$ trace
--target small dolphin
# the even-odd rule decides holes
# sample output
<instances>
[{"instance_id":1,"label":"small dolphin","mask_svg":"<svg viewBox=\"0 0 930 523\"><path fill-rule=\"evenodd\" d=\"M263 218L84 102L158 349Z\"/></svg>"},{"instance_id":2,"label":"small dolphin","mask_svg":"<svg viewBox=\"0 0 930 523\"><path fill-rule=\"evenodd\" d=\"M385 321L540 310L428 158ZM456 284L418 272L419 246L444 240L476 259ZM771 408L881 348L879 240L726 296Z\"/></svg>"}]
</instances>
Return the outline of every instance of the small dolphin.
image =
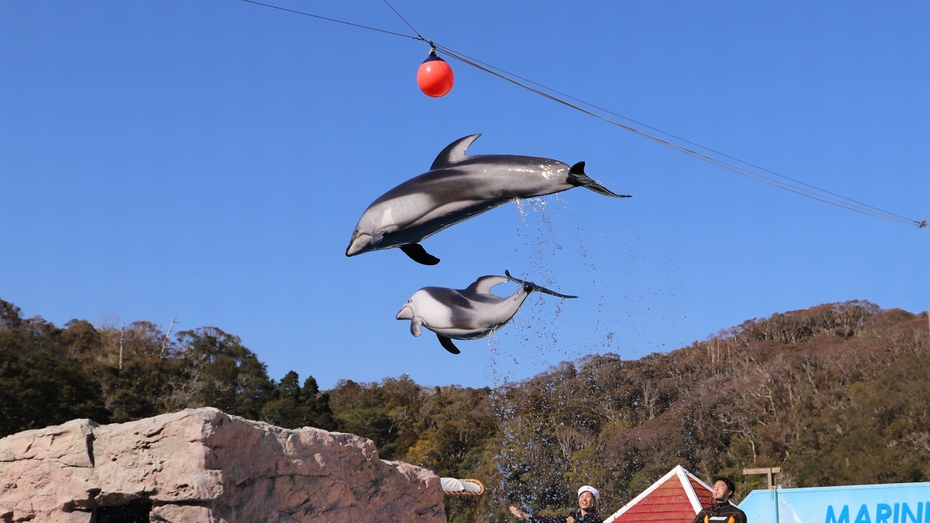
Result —
<instances>
[{"instance_id":1,"label":"small dolphin","mask_svg":"<svg viewBox=\"0 0 930 523\"><path fill-rule=\"evenodd\" d=\"M584 173L584 162L579 162L572 166L556 160L536 157L509 155L466 155L466 150L481 134L473 134L451 143L436 158L429 171L402 183L375 200L363 213L351 237L345 256L352 256L372 251L398 247L413 260L425 265L436 265L440 260L427 252L418 242L455 224L519 198L528 198L555 193L581 186L606 196L626 198L630 196L616 194L595 182Z\"/></svg>"},{"instance_id":2,"label":"small dolphin","mask_svg":"<svg viewBox=\"0 0 930 523\"><path fill-rule=\"evenodd\" d=\"M442 346L454 355L461 351L452 343L451 339L472 340L485 337L502 327L516 314L530 293L536 291L562 298L578 298L574 296L560 294L530 282L514 278L505 270L505 276L488 275L480 277L466 289L461 290L439 287L424 287L413 294L396 316L397 320L411 320L410 333L417 338L421 335L421 326L435 332ZM499 297L491 293L490 289L509 280L520 284L520 288L508 297Z\"/></svg>"}]
</instances>

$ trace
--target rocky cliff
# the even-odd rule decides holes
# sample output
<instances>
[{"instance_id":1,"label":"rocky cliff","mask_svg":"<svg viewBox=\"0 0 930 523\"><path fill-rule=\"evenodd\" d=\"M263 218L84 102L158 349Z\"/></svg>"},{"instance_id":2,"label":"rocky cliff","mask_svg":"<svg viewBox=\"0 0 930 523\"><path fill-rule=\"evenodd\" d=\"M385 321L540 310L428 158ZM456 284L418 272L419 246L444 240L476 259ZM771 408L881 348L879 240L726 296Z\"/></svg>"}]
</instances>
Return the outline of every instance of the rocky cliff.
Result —
<instances>
[{"instance_id":1,"label":"rocky cliff","mask_svg":"<svg viewBox=\"0 0 930 523\"><path fill-rule=\"evenodd\" d=\"M214 408L191 409L125 424L99 425L86 418L43 429L23 432L0 439L0 522L34 521L80 523L115 521L144 521L181 523L304 522L372 522L437 523L446 521L439 478L431 472L400 462L381 461L371 440L354 435L307 428L289 430L228 415Z\"/></svg>"}]
</instances>

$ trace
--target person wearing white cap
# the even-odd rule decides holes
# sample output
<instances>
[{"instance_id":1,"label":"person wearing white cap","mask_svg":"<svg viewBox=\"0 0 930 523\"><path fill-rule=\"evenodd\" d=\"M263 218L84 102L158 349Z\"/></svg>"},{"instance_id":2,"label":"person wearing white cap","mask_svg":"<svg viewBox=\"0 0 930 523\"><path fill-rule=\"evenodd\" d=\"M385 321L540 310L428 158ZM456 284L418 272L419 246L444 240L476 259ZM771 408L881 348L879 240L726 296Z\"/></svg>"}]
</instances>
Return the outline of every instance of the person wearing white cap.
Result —
<instances>
[{"instance_id":1,"label":"person wearing white cap","mask_svg":"<svg viewBox=\"0 0 930 523\"><path fill-rule=\"evenodd\" d=\"M549 517L531 515L518 509L514 506L510 506L510 510L513 515L523 520L529 521L532 523L602 523L602 519L598 516L596 506L599 499L599 493L597 489L592 486L584 485L578 489L578 499L579 509L568 515Z\"/></svg>"}]
</instances>

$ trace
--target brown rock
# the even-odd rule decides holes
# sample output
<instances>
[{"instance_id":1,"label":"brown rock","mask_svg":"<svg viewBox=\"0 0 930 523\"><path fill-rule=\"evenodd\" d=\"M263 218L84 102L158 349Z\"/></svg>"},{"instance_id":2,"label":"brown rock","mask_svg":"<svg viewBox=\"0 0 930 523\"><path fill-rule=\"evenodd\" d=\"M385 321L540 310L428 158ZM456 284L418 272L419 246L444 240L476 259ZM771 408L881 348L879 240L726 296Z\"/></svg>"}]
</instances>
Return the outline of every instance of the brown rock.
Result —
<instances>
[{"instance_id":1,"label":"brown rock","mask_svg":"<svg viewBox=\"0 0 930 523\"><path fill-rule=\"evenodd\" d=\"M150 512L151 521L184 523L299 522L360 522L437 523L446 521L439 478L431 472L405 463L379 460L373 441L358 436L312 428L289 430L228 415L214 408L192 409L129 423L100 426L91 420L74 420L62 425L19 433L0 439L0 522L39 521L70 523L89 523L94 514L124 506Z\"/></svg>"}]
</instances>

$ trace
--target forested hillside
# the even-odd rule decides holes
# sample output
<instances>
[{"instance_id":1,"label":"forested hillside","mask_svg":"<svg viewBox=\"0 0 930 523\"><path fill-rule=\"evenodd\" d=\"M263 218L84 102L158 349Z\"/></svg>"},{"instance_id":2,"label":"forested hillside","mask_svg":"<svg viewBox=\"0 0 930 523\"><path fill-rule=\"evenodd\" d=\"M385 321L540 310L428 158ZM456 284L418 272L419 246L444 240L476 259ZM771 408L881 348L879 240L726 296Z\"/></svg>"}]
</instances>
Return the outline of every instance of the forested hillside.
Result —
<instances>
[{"instance_id":1,"label":"forested hillside","mask_svg":"<svg viewBox=\"0 0 930 523\"><path fill-rule=\"evenodd\" d=\"M229 413L292 428L307 425L359 434L375 440L382 458L405 460L447 476L479 478L489 489L477 521L511 520L505 506L515 504L546 513L573 506L576 486L587 482L601 489L602 514L611 513L678 464L706 480L719 472L738 478L738 498L763 485L761 477L741 477L743 467L781 466L779 481L785 487L919 481L930 481L930 326L927 315L882 309L866 301L828 304L749 321L685 348L628 362L608 353L562 364L527 381L495 388L423 387L404 376L375 383L339 382L333 390L321 391L311 376L302 381L293 371L277 382L269 378L264 365L237 337L210 326L168 336L148 321L104 328L76 319L59 328L39 318L24 319L15 305L0 300L0 436L85 416L101 423L128 421L188 407L215 406ZM453 522L467 520L467 501L449 503Z\"/></svg>"}]
</instances>

